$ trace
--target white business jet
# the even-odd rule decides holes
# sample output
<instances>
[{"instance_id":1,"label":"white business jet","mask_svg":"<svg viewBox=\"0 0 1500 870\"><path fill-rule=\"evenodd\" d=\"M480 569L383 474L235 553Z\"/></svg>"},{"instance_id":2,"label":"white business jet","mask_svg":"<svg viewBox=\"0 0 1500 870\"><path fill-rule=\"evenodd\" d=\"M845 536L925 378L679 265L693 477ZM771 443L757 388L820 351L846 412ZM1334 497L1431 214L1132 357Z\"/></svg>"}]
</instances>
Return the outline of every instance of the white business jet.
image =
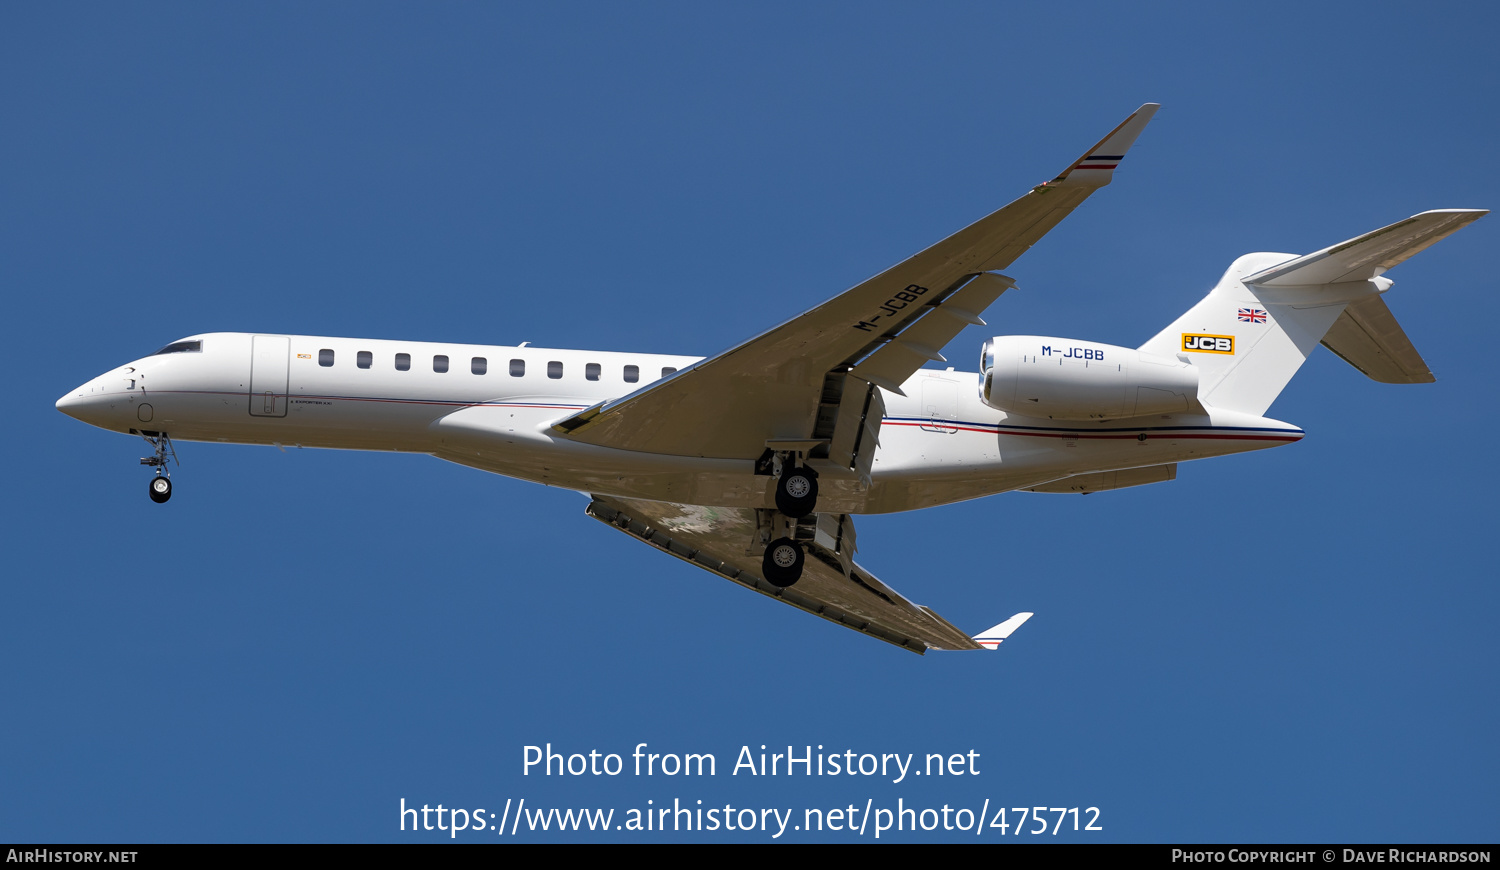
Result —
<instances>
[{"instance_id":1,"label":"white business jet","mask_svg":"<svg viewBox=\"0 0 1500 870\"><path fill-rule=\"evenodd\" d=\"M60 411L101 428L142 436L152 445L150 497L167 502L174 440L422 452L474 468L587 493L588 515L678 558L805 611L912 651L995 648L1032 614L1021 612L972 638L928 608L912 603L855 562L855 514L907 511L1005 492L1089 493L1174 480L1177 462L1267 448L1300 440L1303 430L1262 415L1319 342L1378 382L1431 383L1433 376L1380 297L1393 284L1382 273L1487 213L1483 210L1432 210L1312 254L1251 253L1238 258L1204 299L1137 349L1056 337L1000 336L983 343L979 373L922 367L945 362L940 350L1011 286L1000 273L1096 190L1104 185L1159 106L1147 103L1056 177L972 225L781 326L710 358L287 335L216 333L187 337L72 390L56 403Z\"/></svg>"}]
</instances>

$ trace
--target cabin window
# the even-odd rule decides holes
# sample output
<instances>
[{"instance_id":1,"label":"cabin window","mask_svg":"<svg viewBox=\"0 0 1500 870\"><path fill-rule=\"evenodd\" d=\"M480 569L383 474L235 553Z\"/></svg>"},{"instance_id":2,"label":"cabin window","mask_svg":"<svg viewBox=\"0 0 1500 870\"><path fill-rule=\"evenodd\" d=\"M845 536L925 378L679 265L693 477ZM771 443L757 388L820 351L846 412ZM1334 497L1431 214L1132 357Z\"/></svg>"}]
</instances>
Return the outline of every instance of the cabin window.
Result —
<instances>
[{"instance_id":1,"label":"cabin window","mask_svg":"<svg viewBox=\"0 0 1500 870\"><path fill-rule=\"evenodd\" d=\"M156 355L185 352L201 352L202 346L201 340L192 340L171 343L157 351L152 355Z\"/></svg>"},{"instance_id":2,"label":"cabin window","mask_svg":"<svg viewBox=\"0 0 1500 870\"><path fill-rule=\"evenodd\" d=\"M663 367L661 370L661 376L664 378L678 371L678 369L674 367Z\"/></svg>"},{"instance_id":3,"label":"cabin window","mask_svg":"<svg viewBox=\"0 0 1500 870\"><path fill-rule=\"evenodd\" d=\"M626 365L624 368L624 381L628 383L637 383L639 380L639 367L635 365Z\"/></svg>"},{"instance_id":4,"label":"cabin window","mask_svg":"<svg viewBox=\"0 0 1500 870\"><path fill-rule=\"evenodd\" d=\"M509 372L512 377L524 377L526 365L524 359L511 359L509 363Z\"/></svg>"},{"instance_id":5,"label":"cabin window","mask_svg":"<svg viewBox=\"0 0 1500 870\"><path fill-rule=\"evenodd\" d=\"M487 359L483 357L474 357L471 361L471 372L476 375L482 375L486 374L487 368Z\"/></svg>"},{"instance_id":6,"label":"cabin window","mask_svg":"<svg viewBox=\"0 0 1500 870\"><path fill-rule=\"evenodd\" d=\"M333 366L335 357L335 352L331 349L320 349L318 360L320 366L327 367Z\"/></svg>"},{"instance_id":7,"label":"cabin window","mask_svg":"<svg viewBox=\"0 0 1500 870\"><path fill-rule=\"evenodd\" d=\"M445 355L435 355L433 358L433 371L440 373L446 373L449 368L449 357Z\"/></svg>"},{"instance_id":8,"label":"cabin window","mask_svg":"<svg viewBox=\"0 0 1500 870\"><path fill-rule=\"evenodd\" d=\"M373 354L368 351L359 351L357 354L357 367L363 369L367 369L371 368L373 360Z\"/></svg>"},{"instance_id":9,"label":"cabin window","mask_svg":"<svg viewBox=\"0 0 1500 870\"><path fill-rule=\"evenodd\" d=\"M596 381L600 380L602 370L600 365L596 363L588 363L585 368L585 375L587 380L592 381Z\"/></svg>"},{"instance_id":10,"label":"cabin window","mask_svg":"<svg viewBox=\"0 0 1500 870\"><path fill-rule=\"evenodd\" d=\"M404 353L399 353L395 355L395 368L399 371L408 371L411 366L411 358L410 354Z\"/></svg>"},{"instance_id":11,"label":"cabin window","mask_svg":"<svg viewBox=\"0 0 1500 870\"><path fill-rule=\"evenodd\" d=\"M560 379L563 375L563 363L559 361L549 361L547 368L547 376L551 379Z\"/></svg>"}]
</instances>

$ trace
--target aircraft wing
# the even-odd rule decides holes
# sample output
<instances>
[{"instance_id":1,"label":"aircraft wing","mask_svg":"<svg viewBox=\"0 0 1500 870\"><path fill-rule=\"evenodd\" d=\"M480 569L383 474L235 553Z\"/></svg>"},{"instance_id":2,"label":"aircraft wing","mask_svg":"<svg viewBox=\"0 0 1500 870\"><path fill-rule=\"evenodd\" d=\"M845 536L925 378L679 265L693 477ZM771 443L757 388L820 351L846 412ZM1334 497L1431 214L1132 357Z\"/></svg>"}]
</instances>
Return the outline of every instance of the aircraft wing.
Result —
<instances>
[{"instance_id":1,"label":"aircraft wing","mask_svg":"<svg viewBox=\"0 0 1500 870\"><path fill-rule=\"evenodd\" d=\"M822 618L922 655L927 649L954 650L993 649L1032 614L1020 613L972 638L926 607L911 602L851 561L854 533L851 518L841 515L819 514L813 541L809 542L803 574L792 587L775 587L760 576L761 549L755 509L718 508L596 496L586 509L588 515L676 557L760 593Z\"/></svg>"},{"instance_id":2,"label":"aircraft wing","mask_svg":"<svg viewBox=\"0 0 1500 870\"><path fill-rule=\"evenodd\" d=\"M867 406L872 384L899 393L901 383L927 361L944 361L938 351L966 325L983 323L978 314L1014 282L991 272L1008 266L1096 190L1110 182L1115 167L1160 106L1146 103L1058 176L990 215L823 304L755 338L624 397L597 405L557 422L552 431L586 443L651 453L753 460L767 450L767 441L836 441L836 419L844 405ZM850 467L851 456L836 456L837 463ZM849 374L860 383L851 397Z\"/></svg>"}]
</instances>

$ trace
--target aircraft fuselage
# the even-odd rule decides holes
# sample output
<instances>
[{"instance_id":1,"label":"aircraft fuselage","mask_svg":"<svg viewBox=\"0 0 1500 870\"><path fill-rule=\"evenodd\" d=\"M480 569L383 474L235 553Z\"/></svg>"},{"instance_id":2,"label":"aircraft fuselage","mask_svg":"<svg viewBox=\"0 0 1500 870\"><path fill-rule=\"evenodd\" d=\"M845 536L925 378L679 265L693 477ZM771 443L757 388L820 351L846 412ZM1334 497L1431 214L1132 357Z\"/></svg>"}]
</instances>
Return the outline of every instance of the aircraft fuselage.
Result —
<instances>
[{"instance_id":1,"label":"aircraft fuselage","mask_svg":"<svg viewBox=\"0 0 1500 870\"><path fill-rule=\"evenodd\" d=\"M87 382L57 401L60 411L113 432L167 433L173 440L427 453L452 462L548 485L605 495L727 507L773 507L773 479L756 471L754 459L657 455L583 444L551 431L555 421L606 400L629 394L700 360L686 356L302 336L212 332L173 343L191 348L144 357ZM1301 439L1302 431L1279 421L1211 409L1100 422L1066 421L1018 416L992 408L980 399L978 373L923 368L903 385L905 396L884 392L886 411L870 476L824 474L817 509L845 513L881 513L933 506L1100 472L1148 467L1269 447Z\"/></svg>"}]
</instances>

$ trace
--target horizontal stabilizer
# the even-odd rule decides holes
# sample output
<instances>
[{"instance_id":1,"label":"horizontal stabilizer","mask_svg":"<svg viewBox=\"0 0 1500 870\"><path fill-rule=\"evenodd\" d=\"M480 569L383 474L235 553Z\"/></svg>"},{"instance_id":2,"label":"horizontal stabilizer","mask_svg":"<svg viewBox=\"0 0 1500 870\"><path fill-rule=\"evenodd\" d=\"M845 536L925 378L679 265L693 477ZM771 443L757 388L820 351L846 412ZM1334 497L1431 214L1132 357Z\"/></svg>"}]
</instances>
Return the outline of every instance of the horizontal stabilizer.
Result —
<instances>
[{"instance_id":1,"label":"horizontal stabilizer","mask_svg":"<svg viewBox=\"0 0 1500 870\"><path fill-rule=\"evenodd\" d=\"M995 649L1018 628L1035 614L1031 612L1022 612L1016 614L999 624L974 636L973 640L980 645L988 649Z\"/></svg>"},{"instance_id":2,"label":"horizontal stabilizer","mask_svg":"<svg viewBox=\"0 0 1500 870\"><path fill-rule=\"evenodd\" d=\"M1246 284L1275 287L1286 286L1319 285L1367 280L1381 275L1386 271L1488 213L1488 210L1447 209L1423 212L1407 219L1330 247L1280 264L1243 278Z\"/></svg>"},{"instance_id":3,"label":"horizontal stabilizer","mask_svg":"<svg viewBox=\"0 0 1500 870\"><path fill-rule=\"evenodd\" d=\"M1378 383L1432 383L1435 378L1381 297L1371 297L1350 303L1320 343Z\"/></svg>"}]
</instances>

